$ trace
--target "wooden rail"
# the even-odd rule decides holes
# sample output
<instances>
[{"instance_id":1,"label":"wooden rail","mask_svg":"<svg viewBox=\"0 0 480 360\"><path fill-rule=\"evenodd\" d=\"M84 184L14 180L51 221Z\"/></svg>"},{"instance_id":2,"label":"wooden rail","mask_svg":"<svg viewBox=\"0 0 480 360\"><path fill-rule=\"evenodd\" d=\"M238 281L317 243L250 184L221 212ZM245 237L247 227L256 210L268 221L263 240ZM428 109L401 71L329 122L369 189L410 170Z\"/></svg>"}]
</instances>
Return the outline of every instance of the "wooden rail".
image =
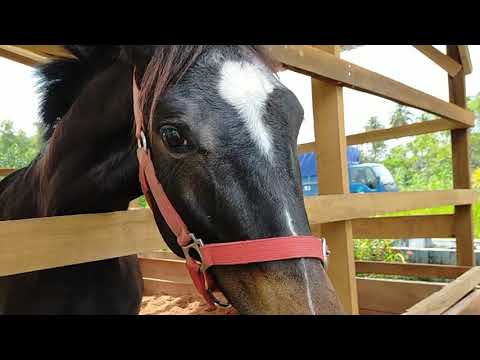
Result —
<instances>
[{"instance_id":1,"label":"wooden rail","mask_svg":"<svg viewBox=\"0 0 480 360\"><path fill-rule=\"evenodd\" d=\"M444 101L384 76L338 58L326 52L314 47L308 46L284 45L267 46L269 54L295 71L307 74L311 77L332 80L337 84L376 95L396 102L435 114L441 117L456 121L470 126L474 125L474 114L456 105Z\"/></svg>"},{"instance_id":2,"label":"wooden rail","mask_svg":"<svg viewBox=\"0 0 480 360\"><path fill-rule=\"evenodd\" d=\"M446 311L474 289L480 282L480 267L474 267L440 290L433 295L417 303L406 311L405 315L439 315Z\"/></svg>"},{"instance_id":3,"label":"wooden rail","mask_svg":"<svg viewBox=\"0 0 480 360\"><path fill-rule=\"evenodd\" d=\"M157 229L149 208L102 214L95 214L6 221L0 222L0 276L99 260L160 249L165 245ZM377 215L384 212L439 206L449 204L465 204L474 202L475 196L473 190L452 190L448 191L404 193L355 194L328 195L305 199L309 217L312 223L334 222Z\"/></svg>"},{"instance_id":4,"label":"wooden rail","mask_svg":"<svg viewBox=\"0 0 480 360\"><path fill-rule=\"evenodd\" d=\"M6 176L14 172L15 170L16 172L16 169L6 168L0 168L0 176Z\"/></svg>"},{"instance_id":5,"label":"wooden rail","mask_svg":"<svg viewBox=\"0 0 480 360\"><path fill-rule=\"evenodd\" d=\"M357 219L352 220L352 229L354 238L359 239L387 239L432 237L433 238L451 238L455 237L454 215L420 215L418 216L373 217L375 218Z\"/></svg>"},{"instance_id":6,"label":"wooden rail","mask_svg":"<svg viewBox=\"0 0 480 360\"><path fill-rule=\"evenodd\" d=\"M139 253L162 248L164 244L153 219L150 210L133 210L129 211L100 214L54 217L0 222L0 276L3 276L100 260Z\"/></svg>"},{"instance_id":7,"label":"wooden rail","mask_svg":"<svg viewBox=\"0 0 480 360\"><path fill-rule=\"evenodd\" d=\"M458 189L454 190L432 191L424 191L389 193L351 194L333 195L328 195L307 197L304 199L310 224L324 223L363 218L374 216L396 211L432 208L447 205L460 205L471 204L475 202L477 195L473 190L467 189Z\"/></svg>"},{"instance_id":8,"label":"wooden rail","mask_svg":"<svg viewBox=\"0 0 480 360\"><path fill-rule=\"evenodd\" d=\"M415 136L424 134L457 129L468 128L468 125L463 124L445 119L434 119L417 123L386 129L373 130L367 132L350 135L346 137L347 145L356 145L375 142L379 141L383 141L411 136ZM309 152L315 152L316 150L313 142L298 145L297 150L299 154Z\"/></svg>"},{"instance_id":9,"label":"wooden rail","mask_svg":"<svg viewBox=\"0 0 480 360\"><path fill-rule=\"evenodd\" d=\"M368 261L356 261L356 272L359 273L373 274L394 275L418 277L429 277L436 278L455 279L472 268L464 266L437 265L427 264L415 264L391 263Z\"/></svg>"},{"instance_id":10,"label":"wooden rail","mask_svg":"<svg viewBox=\"0 0 480 360\"><path fill-rule=\"evenodd\" d=\"M446 71L450 76L454 76L458 74L458 73L462 68L462 64L461 64L454 60L450 57L444 54L435 48L431 45L414 45L415 48L426 56L435 63Z\"/></svg>"}]
</instances>

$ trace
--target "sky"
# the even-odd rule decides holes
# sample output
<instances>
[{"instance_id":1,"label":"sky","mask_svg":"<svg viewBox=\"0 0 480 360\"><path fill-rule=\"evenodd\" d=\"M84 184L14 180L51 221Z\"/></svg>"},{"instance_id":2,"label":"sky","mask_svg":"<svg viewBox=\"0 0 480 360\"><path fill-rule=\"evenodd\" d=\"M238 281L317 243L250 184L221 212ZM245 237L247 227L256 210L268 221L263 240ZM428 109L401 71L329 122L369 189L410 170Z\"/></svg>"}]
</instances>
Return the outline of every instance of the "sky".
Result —
<instances>
[{"instance_id":1,"label":"sky","mask_svg":"<svg viewBox=\"0 0 480 360\"><path fill-rule=\"evenodd\" d=\"M448 101L448 84L446 72L413 47L409 45L369 45L343 52L341 56L343 59L413 87L444 100ZM38 121L38 106L39 100L36 91L36 80L33 68L0 57L0 120L8 119L13 121L15 128L24 130L30 135L35 132L34 123ZM345 125L347 135L363 132L363 128L370 117L375 115L386 127L396 104L376 96L345 88L343 88ZM313 120L310 77L289 71L285 71L279 74L281 81L295 93L305 110L305 119L301 128L298 140L299 144L314 141ZM474 72L467 76L467 96L473 96L480 93L480 45L470 45L469 48ZM409 110L417 116L422 112L414 109ZM445 46L434 46L441 51L445 53ZM394 142L402 140L391 140Z\"/></svg>"}]
</instances>

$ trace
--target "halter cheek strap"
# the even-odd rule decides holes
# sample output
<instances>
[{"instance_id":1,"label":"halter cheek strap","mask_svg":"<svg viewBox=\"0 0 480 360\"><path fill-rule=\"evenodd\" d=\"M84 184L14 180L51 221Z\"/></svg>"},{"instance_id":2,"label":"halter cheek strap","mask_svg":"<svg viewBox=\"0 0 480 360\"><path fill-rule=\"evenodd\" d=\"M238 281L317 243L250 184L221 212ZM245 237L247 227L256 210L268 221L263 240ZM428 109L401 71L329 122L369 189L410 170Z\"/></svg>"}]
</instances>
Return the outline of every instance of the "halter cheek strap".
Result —
<instances>
[{"instance_id":1,"label":"halter cheek strap","mask_svg":"<svg viewBox=\"0 0 480 360\"><path fill-rule=\"evenodd\" d=\"M319 258L325 267L327 259L328 252L325 240L310 236L296 236L280 237L213 244L204 244L202 240L195 237L188 229L186 225L169 200L162 186L157 178L145 135L143 113L140 108L139 99L139 90L133 75L133 106L136 128L136 136L138 143L137 155L139 164L139 180L144 194L150 208L159 210L163 218L175 236L185 255L186 265L194 285L211 309L217 306L230 306L220 302L212 293L218 288L208 270L211 266L234 265L300 258ZM200 262L196 261L192 256L195 251L200 258Z\"/></svg>"}]
</instances>

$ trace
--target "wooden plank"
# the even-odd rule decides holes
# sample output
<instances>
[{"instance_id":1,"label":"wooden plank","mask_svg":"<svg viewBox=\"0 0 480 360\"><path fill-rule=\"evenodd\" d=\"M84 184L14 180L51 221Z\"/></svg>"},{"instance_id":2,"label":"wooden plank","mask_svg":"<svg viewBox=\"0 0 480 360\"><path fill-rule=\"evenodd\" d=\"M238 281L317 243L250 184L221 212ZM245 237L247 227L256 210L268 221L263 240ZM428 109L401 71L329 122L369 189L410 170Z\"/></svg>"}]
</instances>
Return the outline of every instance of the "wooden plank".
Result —
<instances>
[{"instance_id":1,"label":"wooden plank","mask_svg":"<svg viewBox=\"0 0 480 360\"><path fill-rule=\"evenodd\" d=\"M472 205L468 204L467 205L455 207L455 228L457 247L457 265L474 266L475 264ZM452 160L453 178L453 184L455 189L471 189L471 177L469 159L470 155L469 134L467 129L457 129L451 131ZM466 109L467 106L466 97L465 78L464 69L454 77L448 77L450 103L451 102ZM460 61L460 56L458 47L453 45L447 45L447 55L451 57L455 60Z\"/></svg>"},{"instance_id":2,"label":"wooden plank","mask_svg":"<svg viewBox=\"0 0 480 360\"><path fill-rule=\"evenodd\" d=\"M367 309L361 309L360 307L359 314L361 315L365 315L369 316L374 315L397 315L393 313L392 313L376 311Z\"/></svg>"},{"instance_id":3,"label":"wooden plank","mask_svg":"<svg viewBox=\"0 0 480 360\"><path fill-rule=\"evenodd\" d=\"M471 267L442 265L418 264L389 263L370 261L356 261L356 267L357 273L359 273L393 275L407 276L430 277L453 279L458 277L469 270Z\"/></svg>"},{"instance_id":4,"label":"wooden plank","mask_svg":"<svg viewBox=\"0 0 480 360\"><path fill-rule=\"evenodd\" d=\"M421 215L419 216L405 216L383 217L356 219L352 220L352 225L353 237L357 239L387 239L432 237L433 238L450 238L455 237L454 224L454 215Z\"/></svg>"},{"instance_id":5,"label":"wooden plank","mask_svg":"<svg viewBox=\"0 0 480 360\"><path fill-rule=\"evenodd\" d=\"M0 48L0 57L2 57L15 62L23 64L23 65L32 66L32 67L38 65L38 62L28 57L22 56Z\"/></svg>"},{"instance_id":6,"label":"wooden plank","mask_svg":"<svg viewBox=\"0 0 480 360\"><path fill-rule=\"evenodd\" d=\"M312 96L314 120L314 126L317 155L317 171L320 194L348 194L349 191L344 120L343 90L338 86L316 79L312 79ZM351 221L341 221L322 225L322 230L325 237L329 239L329 245L332 254L329 261L328 275L346 312L350 314L358 314L358 303L355 276L355 265ZM327 50L338 57L340 53L340 46L332 46Z\"/></svg>"},{"instance_id":7,"label":"wooden plank","mask_svg":"<svg viewBox=\"0 0 480 360\"><path fill-rule=\"evenodd\" d=\"M137 255L139 256L139 257L148 259L169 260L183 260L172 252L168 251L161 250L157 250L155 251L144 252Z\"/></svg>"},{"instance_id":8,"label":"wooden plank","mask_svg":"<svg viewBox=\"0 0 480 360\"><path fill-rule=\"evenodd\" d=\"M448 56L444 54L440 51L431 45L413 45L415 48L426 56L436 64L446 71L450 76L454 76L462 69L462 65Z\"/></svg>"},{"instance_id":9,"label":"wooden plank","mask_svg":"<svg viewBox=\"0 0 480 360\"><path fill-rule=\"evenodd\" d=\"M474 290L465 297L460 301L442 314L443 315L480 315L480 290Z\"/></svg>"},{"instance_id":10,"label":"wooden plank","mask_svg":"<svg viewBox=\"0 0 480 360\"><path fill-rule=\"evenodd\" d=\"M445 119L436 119L427 121L386 129L382 129L351 135L347 137L347 145L355 145L379 141L383 141L411 136L415 136L423 134L432 133L442 131L467 127L467 125Z\"/></svg>"},{"instance_id":11,"label":"wooden plank","mask_svg":"<svg viewBox=\"0 0 480 360\"><path fill-rule=\"evenodd\" d=\"M46 63L55 58L74 58L74 56L64 48L58 45L0 45L0 56L1 56L28 66L35 66Z\"/></svg>"},{"instance_id":12,"label":"wooden plank","mask_svg":"<svg viewBox=\"0 0 480 360\"><path fill-rule=\"evenodd\" d=\"M2 56L29 66L34 66L46 63L50 60L46 57L25 49L10 45L0 45L0 56Z\"/></svg>"},{"instance_id":13,"label":"wooden plank","mask_svg":"<svg viewBox=\"0 0 480 360\"><path fill-rule=\"evenodd\" d=\"M165 248L166 246L159 234L149 209L143 209L103 214L92 214L9 221L0 221L0 276L111 258ZM472 203L476 194L471 190L446 190L431 192L366 194L347 194L327 195L304 199L311 224L333 222L377 215L383 212L387 212L445 205Z\"/></svg>"},{"instance_id":14,"label":"wooden plank","mask_svg":"<svg viewBox=\"0 0 480 360\"><path fill-rule=\"evenodd\" d=\"M455 304L467 294L475 288L480 282L480 267L474 267L462 275L434 294L411 307L406 311L404 315L439 315Z\"/></svg>"},{"instance_id":15,"label":"wooden plank","mask_svg":"<svg viewBox=\"0 0 480 360\"><path fill-rule=\"evenodd\" d=\"M444 287L445 283L421 282L415 281L371 279L357 278L359 305L360 309L397 314L403 314L405 310L433 294Z\"/></svg>"},{"instance_id":16,"label":"wooden plank","mask_svg":"<svg viewBox=\"0 0 480 360\"><path fill-rule=\"evenodd\" d=\"M165 260L153 259L139 258L139 262L142 274L144 278L150 278L163 280L180 283L192 283L192 282L187 269L186 268L185 261L181 260Z\"/></svg>"},{"instance_id":17,"label":"wooden plank","mask_svg":"<svg viewBox=\"0 0 480 360\"><path fill-rule=\"evenodd\" d=\"M6 176L16 171L16 169L4 168L0 168L0 176Z\"/></svg>"},{"instance_id":18,"label":"wooden plank","mask_svg":"<svg viewBox=\"0 0 480 360\"><path fill-rule=\"evenodd\" d=\"M303 73L316 78L333 80L344 86L376 95L409 106L435 114L441 117L460 122L470 126L474 126L474 114L460 107L437 98L396 81L338 58L324 51L310 46L290 45L273 45L265 47L270 56L283 63L292 70Z\"/></svg>"},{"instance_id":19,"label":"wooden plank","mask_svg":"<svg viewBox=\"0 0 480 360\"><path fill-rule=\"evenodd\" d=\"M467 128L467 125L445 119L436 119L427 121L386 129L374 130L362 133L354 134L347 136L347 145L355 145L380 141L383 141L411 136L415 136L430 133L455 129ZM297 153L315 152L314 142L310 143L299 144L297 148Z\"/></svg>"},{"instance_id":20,"label":"wooden plank","mask_svg":"<svg viewBox=\"0 0 480 360\"><path fill-rule=\"evenodd\" d=\"M156 279L144 278L144 296L156 296L160 295L179 296L188 295L199 296L195 288L192 283L180 283L163 280Z\"/></svg>"},{"instance_id":21,"label":"wooden plank","mask_svg":"<svg viewBox=\"0 0 480 360\"><path fill-rule=\"evenodd\" d=\"M150 210L132 210L121 212L43 218L0 222L0 276L3 276L32 271L94 261L139 253L161 248L164 244L153 219Z\"/></svg>"},{"instance_id":22,"label":"wooden plank","mask_svg":"<svg viewBox=\"0 0 480 360\"><path fill-rule=\"evenodd\" d=\"M458 50L459 54L459 60L462 65L463 69L465 75L472 73L473 69L469 52L468 45L457 45Z\"/></svg>"},{"instance_id":23,"label":"wooden plank","mask_svg":"<svg viewBox=\"0 0 480 360\"><path fill-rule=\"evenodd\" d=\"M447 205L462 205L474 203L478 195L470 189L457 189L455 190L427 191L421 191L390 193L345 194L313 196L305 197L304 200L309 220L311 224L324 223L370 217L396 211L430 208Z\"/></svg>"},{"instance_id":24,"label":"wooden plank","mask_svg":"<svg viewBox=\"0 0 480 360\"><path fill-rule=\"evenodd\" d=\"M26 50L44 57L51 58L49 59L58 58L74 58L76 57L72 54L61 45L12 45L17 48Z\"/></svg>"}]
</instances>

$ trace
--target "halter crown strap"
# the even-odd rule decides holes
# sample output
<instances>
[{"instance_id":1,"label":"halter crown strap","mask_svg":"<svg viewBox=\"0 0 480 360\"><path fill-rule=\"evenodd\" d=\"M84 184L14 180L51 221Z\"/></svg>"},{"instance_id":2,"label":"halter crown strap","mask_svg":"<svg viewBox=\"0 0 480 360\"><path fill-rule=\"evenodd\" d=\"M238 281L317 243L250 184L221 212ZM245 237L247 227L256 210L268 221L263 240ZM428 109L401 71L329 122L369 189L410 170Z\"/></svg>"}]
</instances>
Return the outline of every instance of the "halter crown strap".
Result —
<instances>
[{"instance_id":1,"label":"halter crown strap","mask_svg":"<svg viewBox=\"0 0 480 360\"><path fill-rule=\"evenodd\" d=\"M135 80L135 76L133 76L133 103L136 131L136 136L139 143L137 154L139 165L139 178L143 192L150 207L157 206L165 221L177 238L177 242L182 246L186 245L191 241L190 234L187 227L169 200L162 186L159 182L157 178L151 157L150 151L147 146L144 130L143 112L141 110L139 104L139 90Z\"/></svg>"}]
</instances>

